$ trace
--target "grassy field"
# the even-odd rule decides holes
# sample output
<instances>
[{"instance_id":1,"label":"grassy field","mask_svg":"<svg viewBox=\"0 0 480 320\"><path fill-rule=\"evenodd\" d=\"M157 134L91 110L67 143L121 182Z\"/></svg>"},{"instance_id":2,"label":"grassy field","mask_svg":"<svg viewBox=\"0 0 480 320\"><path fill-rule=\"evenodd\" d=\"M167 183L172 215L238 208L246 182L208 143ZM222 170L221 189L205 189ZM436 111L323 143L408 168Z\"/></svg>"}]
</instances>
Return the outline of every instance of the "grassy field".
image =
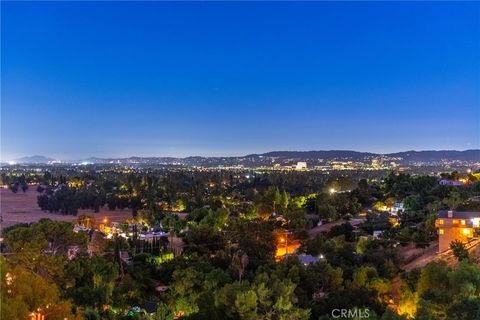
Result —
<instances>
[{"instance_id":1,"label":"grassy field","mask_svg":"<svg viewBox=\"0 0 480 320\"><path fill-rule=\"evenodd\" d=\"M14 193L7 189L0 189L0 210L3 220L1 227L7 227L19 223L28 223L37 221L43 218L47 218L59 221L72 221L76 220L76 216L64 215L57 213L51 213L42 211L37 204L37 197L39 193L36 190L38 186L30 186L28 190L25 193L21 191ZM122 221L131 216L131 211L127 209L125 210L117 210L111 211L106 208L102 208L99 212L95 213L91 210L79 210L78 215L87 214L95 217L96 221L100 221L106 217L107 217L109 221Z\"/></svg>"}]
</instances>

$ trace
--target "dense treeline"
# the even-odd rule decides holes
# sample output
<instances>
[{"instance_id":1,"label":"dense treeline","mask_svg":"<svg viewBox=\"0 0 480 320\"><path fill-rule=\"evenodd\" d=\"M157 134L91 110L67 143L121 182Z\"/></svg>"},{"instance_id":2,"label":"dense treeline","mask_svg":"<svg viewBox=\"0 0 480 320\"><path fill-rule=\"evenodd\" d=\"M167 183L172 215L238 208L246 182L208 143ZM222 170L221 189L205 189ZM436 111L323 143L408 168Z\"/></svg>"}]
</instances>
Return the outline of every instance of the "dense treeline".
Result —
<instances>
[{"instance_id":1,"label":"dense treeline","mask_svg":"<svg viewBox=\"0 0 480 320\"><path fill-rule=\"evenodd\" d=\"M435 239L434 218L438 209L476 208L480 185L474 174L469 184L463 187L440 186L437 177L390 173L382 179L357 179L316 175L306 179L306 172L278 174L226 171L219 172L155 171L156 172L94 173L43 174L38 201L48 210L74 215L79 208L129 208L138 219L179 236L183 241L183 253L172 259L167 238L154 249L140 251L136 240L117 237L107 240L97 234L74 233L70 224L46 220L30 225L18 225L5 230L4 251L7 255L1 260L2 298L2 318L19 319L39 308L50 315L49 319L79 318L94 319L330 319L334 309L368 310L371 319L468 319L480 312L480 271L473 256L460 244L453 244L454 253L462 262L455 268L438 261L408 273L403 271L402 246L413 242L420 246L427 246ZM290 241L302 241L297 254L276 262L275 253L285 236ZM347 221L314 236L307 233L319 221L333 221L342 217ZM350 217L361 212L366 213L366 219L358 228L347 222ZM383 211L398 201L405 205L396 218ZM319 260L308 264L301 263L302 252ZM132 258L130 264L119 258L122 250L128 252ZM184 221L170 211L184 211L189 213ZM68 259L67 250L76 247L76 257ZM297 190L301 178L312 183ZM29 299L34 293L27 283L35 283L35 299ZM372 237L373 231L383 231L379 238Z\"/></svg>"}]
</instances>

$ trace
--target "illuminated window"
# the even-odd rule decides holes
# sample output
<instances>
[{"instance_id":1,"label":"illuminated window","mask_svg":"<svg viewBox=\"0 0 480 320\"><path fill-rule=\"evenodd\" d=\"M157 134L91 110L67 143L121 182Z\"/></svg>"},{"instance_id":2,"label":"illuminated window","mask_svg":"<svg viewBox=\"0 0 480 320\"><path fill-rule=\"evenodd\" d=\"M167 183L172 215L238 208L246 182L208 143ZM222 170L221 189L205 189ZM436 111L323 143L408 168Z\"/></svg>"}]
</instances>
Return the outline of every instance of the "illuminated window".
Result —
<instances>
[{"instance_id":1,"label":"illuminated window","mask_svg":"<svg viewBox=\"0 0 480 320\"><path fill-rule=\"evenodd\" d=\"M464 227L463 232L465 235L469 235L470 233L470 229L466 228L465 229Z\"/></svg>"},{"instance_id":2,"label":"illuminated window","mask_svg":"<svg viewBox=\"0 0 480 320\"><path fill-rule=\"evenodd\" d=\"M458 224L459 222L459 220L455 219L453 220L453 224Z\"/></svg>"},{"instance_id":3,"label":"illuminated window","mask_svg":"<svg viewBox=\"0 0 480 320\"><path fill-rule=\"evenodd\" d=\"M439 234L442 235L444 234L444 229L439 229Z\"/></svg>"},{"instance_id":4,"label":"illuminated window","mask_svg":"<svg viewBox=\"0 0 480 320\"><path fill-rule=\"evenodd\" d=\"M443 225L444 224L444 220L443 219L439 219L438 222L438 224Z\"/></svg>"},{"instance_id":5,"label":"illuminated window","mask_svg":"<svg viewBox=\"0 0 480 320\"><path fill-rule=\"evenodd\" d=\"M478 227L476 228L480 227L480 218L474 218L471 220L472 222L473 227Z\"/></svg>"},{"instance_id":6,"label":"illuminated window","mask_svg":"<svg viewBox=\"0 0 480 320\"><path fill-rule=\"evenodd\" d=\"M461 220L461 225L465 225L465 220Z\"/></svg>"}]
</instances>

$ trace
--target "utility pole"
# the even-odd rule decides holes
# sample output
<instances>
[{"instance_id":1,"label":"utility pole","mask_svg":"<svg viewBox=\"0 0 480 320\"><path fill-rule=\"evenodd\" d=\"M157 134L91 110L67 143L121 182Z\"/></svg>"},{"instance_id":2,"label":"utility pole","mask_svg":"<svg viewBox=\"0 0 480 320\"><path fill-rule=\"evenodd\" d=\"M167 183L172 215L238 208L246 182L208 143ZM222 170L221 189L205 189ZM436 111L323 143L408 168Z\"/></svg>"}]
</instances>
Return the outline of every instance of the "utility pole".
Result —
<instances>
[{"instance_id":1,"label":"utility pole","mask_svg":"<svg viewBox=\"0 0 480 320\"><path fill-rule=\"evenodd\" d=\"M173 247L173 234L172 219L169 219L169 233L170 239L169 243L170 247L170 251L173 253L174 252Z\"/></svg>"},{"instance_id":2,"label":"utility pole","mask_svg":"<svg viewBox=\"0 0 480 320\"><path fill-rule=\"evenodd\" d=\"M0 238L3 238L3 213L0 209Z\"/></svg>"},{"instance_id":3,"label":"utility pole","mask_svg":"<svg viewBox=\"0 0 480 320\"><path fill-rule=\"evenodd\" d=\"M123 263L122 259L121 250L118 250L119 256L119 260L121 275L122 279L124 276L124 272Z\"/></svg>"},{"instance_id":4,"label":"utility pole","mask_svg":"<svg viewBox=\"0 0 480 320\"><path fill-rule=\"evenodd\" d=\"M137 237L137 225L135 221L132 228L133 234L133 242L134 244L133 253L135 256L137 249L136 251L137 247L137 242L138 244ZM143 247L142 248L143 250Z\"/></svg>"}]
</instances>

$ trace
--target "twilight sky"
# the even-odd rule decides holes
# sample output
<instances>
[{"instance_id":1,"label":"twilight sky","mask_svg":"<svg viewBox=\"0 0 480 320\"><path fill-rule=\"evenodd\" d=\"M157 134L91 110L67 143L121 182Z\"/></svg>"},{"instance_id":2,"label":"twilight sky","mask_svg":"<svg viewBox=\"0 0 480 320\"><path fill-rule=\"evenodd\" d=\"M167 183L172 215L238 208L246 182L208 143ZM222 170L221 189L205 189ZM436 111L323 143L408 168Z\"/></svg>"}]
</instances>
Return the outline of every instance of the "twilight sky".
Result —
<instances>
[{"instance_id":1,"label":"twilight sky","mask_svg":"<svg viewBox=\"0 0 480 320\"><path fill-rule=\"evenodd\" d=\"M362 151L386 152L416 149L471 149L480 147L480 3L322 3L250 2L246 3L80 2L1 2L1 156L6 160L36 153L61 159L79 159L91 156L132 156L237 155L278 150L350 149Z\"/></svg>"}]
</instances>

